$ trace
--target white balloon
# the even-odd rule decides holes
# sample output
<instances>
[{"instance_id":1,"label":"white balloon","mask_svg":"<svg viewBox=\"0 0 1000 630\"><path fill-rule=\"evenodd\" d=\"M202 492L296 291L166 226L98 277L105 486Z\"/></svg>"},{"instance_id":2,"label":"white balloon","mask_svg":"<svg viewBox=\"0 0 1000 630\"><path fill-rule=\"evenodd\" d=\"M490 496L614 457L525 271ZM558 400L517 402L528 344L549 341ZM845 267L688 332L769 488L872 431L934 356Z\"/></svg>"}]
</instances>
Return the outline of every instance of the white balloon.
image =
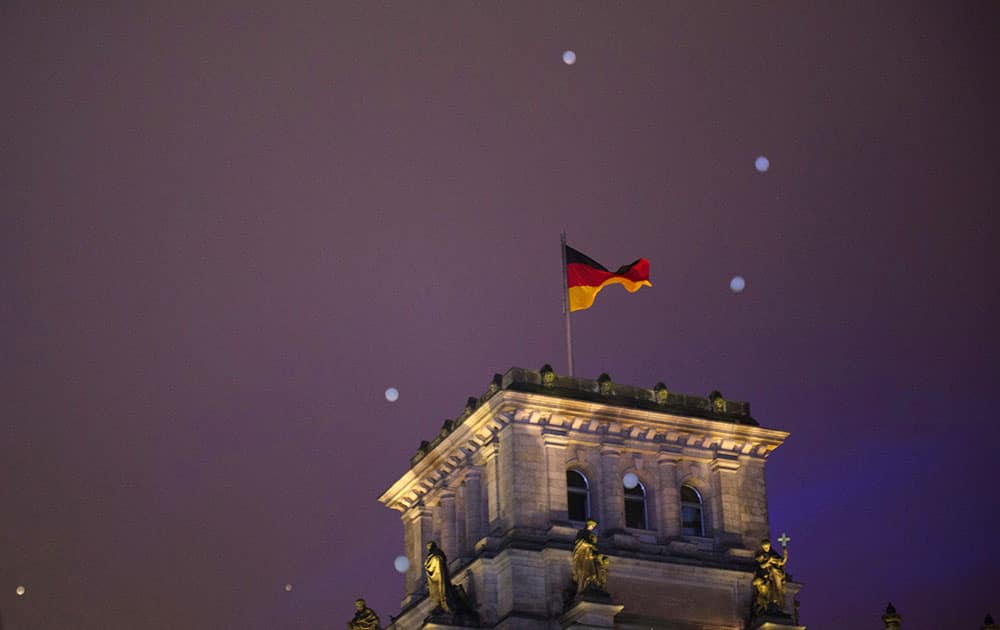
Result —
<instances>
[{"instance_id":1,"label":"white balloon","mask_svg":"<svg viewBox=\"0 0 1000 630\"><path fill-rule=\"evenodd\" d=\"M394 563L394 567L397 572L401 573L405 573L409 569L410 563L407 557L403 555L395 557Z\"/></svg>"},{"instance_id":2,"label":"white balloon","mask_svg":"<svg viewBox=\"0 0 1000 630\"><path fill-rule=\"evenodd\" d=\"M294 589L293 588L292 584L288 583L287 582L284 586L284 589L286 592L290 592Z\"/></svg>"},{"instance_id":3,"label":"white balloon","mask_svg":"<svg viewBox=\"0 0 1000 630\"><path fill-rule=\"evenodd\" d=\"M576 61L576 53L571 50L565 50L562 56L563 60L566 65L573 65Z\"/></svg>"},{"instance_id":4,"label":"white balloon","mask_svg":"<svg viewBox=\"0 0 1000 630\"><path fill-rule=\"evenodd\" d=\"M745 279L741 276L737 275L732 278L730 282L730 289L735 293L740 293L745 289L746 283Z\"/></svg>"},{"instance_id":5,"label":"white balloon","mask_svg":"<svg viewBox=\"0 0 1000 630\"><path fill-rule=\"evenodd\" d=\"M20 585L16 587L16 591L15 591L18 596L22 596L25 594L26 590L24 586Z\"/></svg>"},{"instance_id":6,"label":"white balloon","mask_svg":"<svg viewBox=\"0 0 1000 630\"><path fill-rule=\"evenodd\" d=\"M389 388L385 390L385 397L387 401L392 402L397 401L399 397L399 393L397 389L393 387L389 387Z\"/></svg>"},{"instance_id":7,"label":"white balloon","mask_svg":"<svg viewBox=\"0 0 1000 630\"><path fill-rule=\"evenodd\" d=\"M756 158L755 163L755 167L758 172L762 173L766 172L769 168L769 161L767 157L761 155Z\"/></svg>"},{"instance_id":8,"label":"white balloon","mask_svg":"<svg viewBox=\"0 0 1000 630\"><path fill-rule=\"evenodd\" d=\"M638 476L634 473L630 472L624 475L623 480L624 487L628 489L634 489L639 483Z\"/></svg>"}]
</instances>

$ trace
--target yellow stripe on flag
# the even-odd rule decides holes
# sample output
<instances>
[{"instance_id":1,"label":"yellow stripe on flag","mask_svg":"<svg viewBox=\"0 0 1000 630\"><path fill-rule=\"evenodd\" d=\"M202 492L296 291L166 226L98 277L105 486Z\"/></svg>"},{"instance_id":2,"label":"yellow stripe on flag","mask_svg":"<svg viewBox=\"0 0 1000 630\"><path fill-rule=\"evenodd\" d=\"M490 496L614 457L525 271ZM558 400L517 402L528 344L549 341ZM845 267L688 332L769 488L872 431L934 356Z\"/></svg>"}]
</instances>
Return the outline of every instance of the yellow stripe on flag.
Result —
<instances>
[{"instance_id":1,"label":"yellow stripe on flag","mask_svg":"<svg viewBox=\"0 0 1000 630\"><path fill-rule=\"evenodd\" d=\"M569 288L569 306L571 312L586 309L592 306L597 294L605 287L615 284L621 284L628 292L633 293L637 291L643 286L652 286L648 280L638 281L634 281L620 276L616 276L607 279L600 286L575 286Z\"/></svg>"}]
</instances>

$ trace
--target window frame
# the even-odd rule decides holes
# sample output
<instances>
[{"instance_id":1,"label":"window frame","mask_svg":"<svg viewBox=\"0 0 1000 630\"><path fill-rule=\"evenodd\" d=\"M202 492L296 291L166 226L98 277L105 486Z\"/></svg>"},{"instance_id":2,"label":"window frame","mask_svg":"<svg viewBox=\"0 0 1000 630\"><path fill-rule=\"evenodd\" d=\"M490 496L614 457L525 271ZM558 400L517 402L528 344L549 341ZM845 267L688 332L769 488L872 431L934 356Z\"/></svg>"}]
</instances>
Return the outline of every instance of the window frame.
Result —
<instances>
[{"instance_id":1,"label":"window frame","mask_svg":"<svg viewBox=\"0 0 1000 630\"><path fill-rule=\"evenodd\" d=\"M628 529L633 529L646 531L650 530L648 493L644 483L640 480L635 488L631 489L633 493L638 488L641 493L641 497L629 494L630 489L623 487L623 507L625 527ZM642 516L643 520L642 527L638 527L634 525L630 525L628 521L628 512L627 508L630 501L636 503L641 501L642 505Z\"/></svg>"},{"instance_id":2,"label":"window frame","mask_svg":"<svg viewBox=\"0 0 1000 630\"><path fill-rule=\"evenodd\" d=\"M592 518L591 486L588 477L584 471L574 467L566 469L567 479L567 519L573 522L583 523ZM584 496L584 519L575 519L570 512L570 495ZM570 473L574 473L580 476L584 484L582 488L578 486L570 486L568 477Z\"/></svg>"},{"instance_id":3,"label":"window frame","mask_svg":"<svg viewBox=\"0 0 1000 630\"><path fill-rule=\"evenodd\" d=\"M679 495L680 501L680 523L681 535L702 538L706 537L705 518L705 506L703 494L698 489L695 485L686 482L681 484ZM689 533L685 526L684 507L697 507L699 518L699 533ZM688 488L694 493L698 500L697 505L684 499L684 488Z\"/></svg>"}]
</instances>

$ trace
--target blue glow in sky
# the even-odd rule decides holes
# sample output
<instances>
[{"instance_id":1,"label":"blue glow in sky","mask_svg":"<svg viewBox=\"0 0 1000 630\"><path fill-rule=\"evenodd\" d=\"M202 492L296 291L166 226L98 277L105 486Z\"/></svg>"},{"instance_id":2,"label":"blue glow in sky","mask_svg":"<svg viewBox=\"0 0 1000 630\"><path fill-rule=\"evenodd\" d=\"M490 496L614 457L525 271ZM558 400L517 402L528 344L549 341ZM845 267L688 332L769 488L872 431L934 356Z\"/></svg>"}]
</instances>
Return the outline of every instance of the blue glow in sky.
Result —
<instances>
[{"instance_id":1,"label":"blue glow in sky","mask_svg":"<svg viewBox=\"0 0 1000 630\"><path fill-rule=\"evenodd\" d=\"M393 563L395 570L399 573L406 573L410 565L408 558L404 555L400 555L395 558Z\"/></svg>"}]
</instances>

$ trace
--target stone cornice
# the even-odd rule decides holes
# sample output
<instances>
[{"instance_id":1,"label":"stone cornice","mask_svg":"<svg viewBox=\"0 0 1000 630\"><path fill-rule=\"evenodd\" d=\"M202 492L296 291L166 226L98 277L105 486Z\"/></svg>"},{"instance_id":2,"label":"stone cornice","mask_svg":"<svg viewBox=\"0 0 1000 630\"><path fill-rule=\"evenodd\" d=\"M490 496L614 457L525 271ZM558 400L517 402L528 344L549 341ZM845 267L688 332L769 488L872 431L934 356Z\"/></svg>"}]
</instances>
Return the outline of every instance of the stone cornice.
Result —
<instances>
[{"instance_id":1,"label":"stone cornice","mask_svg":"<svg viewBox=\"0 0 1000 630\"><path fill-rule=\"evenodd\" d=\"M379 497L379 501L393 509L404 511L416 503L458 467L472 461L483 446L492 442L497 431L508 423L508 419L496 409L502 398L497 396L488 400L449 432L431 449L414 463L407 472Z\"/></svg>"},{"instance_id":2,"label":"stone cornice","mask_svg":"<svg viewBox=\"0 0 1000 630\"><path fill-rule=\"evenodd\" d=\"M417 504L429 493L449 484L449 477L455 472L482 458L485 445L495 447L495 434L508 424L535 425L553 441L594 445L614 445L615 450L648 452L654 456L668 450L678 459L725 460L724 468L739 458L764 459L783 442L789 433L753 425L679 415L665 411L631 408L591 401L564 398L553 393L515 391L498 389L480 401L478 408L467 407L467 412L444 431L415 458L411 469L379 497L380 502L393 509L404 511Z\"/></svg>"},{"instance_id":3,"label":"stone cornice","mask_svg":"<svg viewBox=\"0 0 1000 630\"><path fill-rule=\"evenodd\" d=\"M517 419L532 424L561 427L572 430L571 436L581 432L604 436L604 442L623 440L628 448L630 441L654 442L684 446L691 446L697 443L719 443L724 450L734 450L738 442L754 442L772 452L789 436L787 432L758 426L677 415L666 411L653 411L604 405L599 403L561 398L540 393L528 393L513 391L503 391L501 396L503 400L500 410L516 413ZM759 449L750 449L742 454L756 454ZM678 440L681 435L689 436L688 440Z\"/></svg>"}]
</instances>

